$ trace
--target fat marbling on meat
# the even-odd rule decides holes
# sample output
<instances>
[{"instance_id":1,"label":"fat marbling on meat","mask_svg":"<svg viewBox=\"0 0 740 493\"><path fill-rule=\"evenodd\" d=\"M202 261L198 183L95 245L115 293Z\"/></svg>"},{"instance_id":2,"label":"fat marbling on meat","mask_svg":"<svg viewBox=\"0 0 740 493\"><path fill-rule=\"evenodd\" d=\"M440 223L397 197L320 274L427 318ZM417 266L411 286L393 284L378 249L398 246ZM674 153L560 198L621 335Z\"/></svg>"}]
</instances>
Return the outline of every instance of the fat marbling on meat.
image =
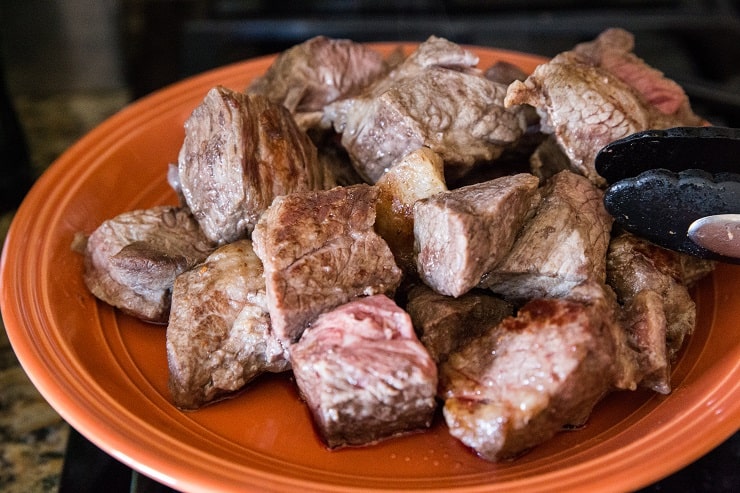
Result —
<instances>
[{"instance_id":1,"label":"fat marbling on meat","mask_svg":"<svg viewBox=\"0 0 740 493\"><path fill-rule=\"evenodd\" d=\"M441 157L429 148L423 147L414 151L393 163L392 167L379 179L375 186L378 190L379 196L376 207L376 217L375 230L388 244L400 268L407 274L412 276L416 274L416 254L414 250L414 205L417 201L447 190Z\"/></svg>"},{"instance_id":2,"label":"fat marbling on meat","mask_svg":"<svg viewBox=\"0 0 740 493\"><path fill-rule=\"evenodd\" d=\"M185 136L178 158L179 182L184 199L209 239L222 244L249 237L258 219L275 197L295 191L322 189L324 185L323 168L318 159L316 147L305 133L299 129L287 109L281 105L269 101L265 96L242 94L218 85L210 90L185 123Z\"/></svg>"},{"instance_id":3,"label":"fat marbling on meat","mask_svg":"<svg viewBox=\"0 0 740 493\"><path fill-rule=\"evenodd\" d=\"M373 229L378 192L377 188L364 184L313 192L298 192L276 198L260 219L253 233L255 251L264 264L267 298L273 329L280 339L289 342L295 342L308 324L321 313L358 297L381 293L392 295L400 283L402 275L387 244Z\"/></svg>"},{"instance_id":4,"label":"fat marbling on meat","mask_svg":"<svg viewBox=\"0 0 740 493\"><path fill-rule=\"evenodd\" d=\"M182 409L195 409L233 394L264 372L281 372L291 369L286 349L273 334L267 309L265 286L261 261L254 253L251 241L245 239L220 247L194 268L178 276L174 284L172 298L172 311L167 328L166 343L169 372L169 387L175 404Z\"/></svg>"},{"instance_id":5,"label":"fat marbling on meat","mask_svg":"<svg viewBox=\"0 0 740 493\"><path fill-rule=\"evenodd\" d=\"M349 302L321 315L290 350L296 382L313 415L317 427L327 445L332 448L350 445L364 445L400 434L430 427L436 406L437 376L436 365L415 335L409 315L385 295L376 295Z\"/></svg>"},{"instance_id":6,"label":"fat marbling on meat","mask_svg":"<svg viewBox=\"0 0 740 493\"><path fill-rule=\"evenodd\" d=\"M170 312L172 286L177 276L205 258L215 246L206 238L195 219L186 208L171 206L157 206L152 208L125 212L104 222L87 238L84 249L84 281L87 287L96 297L126 313L148 322L166 323Z\"/></svg>"}]
</instances>

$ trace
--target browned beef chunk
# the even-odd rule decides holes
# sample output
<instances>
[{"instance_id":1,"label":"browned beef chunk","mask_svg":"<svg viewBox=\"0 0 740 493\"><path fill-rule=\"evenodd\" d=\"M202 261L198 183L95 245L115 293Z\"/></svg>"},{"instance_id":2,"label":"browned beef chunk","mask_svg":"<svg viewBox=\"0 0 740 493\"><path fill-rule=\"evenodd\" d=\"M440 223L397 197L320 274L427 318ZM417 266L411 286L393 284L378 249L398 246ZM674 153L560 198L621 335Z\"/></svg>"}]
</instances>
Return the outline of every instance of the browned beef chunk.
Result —
<instances>
[{"instance_id":1,"label":"browned beef chunk","mask_svg":"<svg viewBox=\"0 0 740 493\"><path fill-rule=\"evenodd\" d=\"M537 108L541 118L543 132L555 134L559 144L570 160L573 170L584 175L600 186L606 183L595 170L594 162L597 152L608 143L637 131L649 128L650 117L639 98L628 86L615 77L596 67L574 63L561 55L548 62L539 66L525 82L516 82L509 86L505 102L509 105L528 104Z\"/></svg>"},{"instance_id":2,"label":"browned beef chunk","mask_svg":"<svg viewBox=\"0 0 740 493\"><path fill-rule=\"evenodd\" d=\"M316 143L318 152L318 158L323 168L324 178L324 189L334 188L336 186L346 186L363 183L365 182L352 165L349 157L343 147L328 134L322 135L312 134L311 138Z\"/></svg>"},{"instance_id":3,"label":"browned beef chunk","mask_svg":"<svg viewBox=\"0 0 740 493\"><path fill-rule=\"evenodd\" d=\"M188 210L170 206L159 206L149 209L126 212L104 222L88 237L85 248L85 265L84 280L87 287L96 297L128 314L149 322L166 323L169 315L172 286L177 276L205 258L213 249L213 245L209 242Z\"/></svg>"},{"instance_id":4,"label":"browned beef chunk","mask_svg":"<svg viewBox=\"0 0 740 493\"><path fill-rule=\"evenodd\" d=\"M474 74L480 74L480 70L476 68L479 58L475 54L461 46L444 38L431 36L425 41L406 57L400 49L389 55L387 60L390 70L386 76L378 79L362 93L362 97L377 97L398 81L415 77L424 70L435 67L443 67L462 72Z\"/></svg>"},{"instance_id":5,"label":"browned beef chunk","mask_svg":"<svg viewBox=\"0 0 740 493\"><path fill-rule=\"evenodd\" d=\"M396 80L403 78L417 70L436 66L452 68L461 71L477 72L476 66L479 59L475 54L463 47L444 38L436 36L431 36L423 43L401 63L396 66L391 74L391 79Z\"/></svg>"},{"instance_id":6,"label":"browned beef chunk","mask_svg":"<svg viewBox=\"0 0 740 493\"><path fill-rule=\"evenodd\" d=\"M683 280L686 286L690 288L699 281L713 272L716 266L717 262L715 261L703 259L687 254L680 254L680 260L682 268Z\"/></svg>"},{"instance_id":7,"label":"browned beef chunk","mask_svg":"<svg viewBox=\"0 0 740 493\"><path fill-rule=\"evenodd\" d=\"M179 182L185 200L209 239L222 244L248 237L262 212L270 205L274 197L295 191L319 189L323 186L323 169L318 160L315 146L303 131L298 128L286 108L271 102L264 96L240 94L223 87L217 87L210 90L185 123L185 137L178 159Z\"/></svg>"},{"instance_id":8,"label":"browned beef chunk","mask_svg":"<svg viewBox=\"0 0 740 493\"><path fill-rule=\"evenodd\" d=\"M254 80L248 88L246 92L266 95L272 102L285 105L292 113L319 111L326 105L336 100L355 95L376 79L386 73L387 67L380 54L364 45L345 39L332 39L325 36L317 36L282 52L268 69L264 75Z\"/></svg>"},{"instance_id":9,"label":"browned beef chunk","mask_svg":"<svg viewBox=\"0 0 740 493\"><path fill-rule=\"evenodd\" d=\"M507 85L508 85L517 80L524 81L527 77L527 73L517 66L509 62L503 61L499 61L494 64L485 70L484 76L490 80Z\"/></svg>"},{"instance_id":10,"label":"browned beef chunk","mask_svg":"<svg viewBox=\"0 0 740 493\"><path fill-rule=\"evenodd\" d=\"M439 293L451 296L459 296L479 284L482 278L504 258L511 248L518 232L534 211L539 201L538 179L526 172L452 190L416 202L414 206L414 233L418 272L423 281Z\"/></svg>"},{"instance_id":11,"label":"browned beef chunk","mask_svg":"<svg viewBox=\"0 0 740 493\"><path fill-rule=\"evenodd\" d=\"M584 424L597 401L612 388L614 377L613 311L604 303L587 304L561 299L538 299L530 302L521 308L516 318L510 317L481 336L471 341L460 351L451 355L440 368L440 391L445 400L444 414L450 433L487 460L494 461L514 457L551 438L566 425L576 426Z\"/></svg>"},{"instance_id":12,"label":"browned beef chunk","mask_svg":"<svg viewBox=\"0 0 740 493\"><path fill-rule=\"evenodd\" d=\"M586 63L600 67L617 77L638 93L651 108L657 109L658 113L652 113L656 123L652 126L688 126L701 125L707 122L692 112L688 98L681 86L674 81L666 78L662 72L648 65L633 53L634 45L634 35L620 28L610 28L601 33L594 41L577 44L572 51Z\"/></svg>"},{"instance_id":13,"label":"browned beef chunk","mask_svg":"<svg viewBox=\"0 0 740 493\"><path fill-rule=\"evenodd\" d=\"M559 144L571 161L572 169L582 174L601 187L606 182L594 169L594 160L597 153L607 143L641 130L684 125L700 125L703 121L691 112L685 94L675 83L664 78L661 73L649 67L632 53L633 43L632 35L620 29L605 30L594 42L580 45L573 50L561 53L547 63L540 65L526 81L511 83L505 101L506 105L528 104L537 108L541 118L543 131L554 134Z\"/></svg>"},{"instance_id":14,"label":"browned beef chunk","mask_svg":"<svg viewBox=\"0 0 740 493\"><path fill-rule=\"evenodd\" d=\"M323 191L295 193L277 198L261 218L253 234L255 251L264 264L268 305L274 331L284 341L296 341L307 324L321 313L360 296L382 293L392 294L400 283L401 273L387 244L373 229L377 191L374 187L363 184Z\"/></svg>"},{"instance_id":15,"label":"browned beef chunk","mask_svg":"<svg viewBox=\"0 0 740 493\"><path fill-rule=\"evenodd\" d=\"M411 56L385 79L360 96L339 101L327 106L324 111L324 120L342 135L342 141L359 173L371 183L375 183L394 161L423 146L431 148L444 159L446 176L454 178L464 174L481 162L490 161L500 156L504 149L520 137L526 127L521 109L506 110L503 105L507 86L488 80L472 68L478 59L452 43L437 38L422 45L419 49L424 56Z\"/></svg>"},{"instance_id":16,"label":"browned beef chunk","mask_svg":"<svg viewBox=\"0 0 740 493\"><path fill-rule=\"evenodd\" d=\"M193 409L232 395L263 372L281 372L291 369L287 352L272 332L267 308L262 263L253 252L251 240L240 240L219 248L202 263L182 274L175 281L172 297L172 312L167 329L167 353L169 369L169 387L175 404L182 409Z\"/></svg>"},{"instance_id":17,"label":"browned beef chunk","mask_svg":"<svg viewBox=\"0 0 740 493\"><path fill-rule=\"evenodd\" d=\"M671 390L670 377L671 363L667 353L666 340L666 316L662 297L654 290L642 290L636 294L624 308L623 320L628 343L635 351L639 385L662 394L668 394Z\"/></svg>"},{"instance_id":18,"label":"browned beef chunk","mask_svg":"<svg viewBox=\"0 0 740 493\"><path fill-rule=\"evenodd\" d=\"M643 291L653 291L659 295L651 307L663 310L666 327L661 331L665 333L664 343L667 347L667 352L669 360L674 358L681 347L685 337L693 332L696 318L696 307L683 281L683 270L680 254L655 245L632 234L625 233L611 240L607 261L607 281L614 289L618 296L620 302L629 307L637 295ZM654 352L659 354L663 349L642 346L643 352ZM641 337L650 340L657 340L659 335Z\"/></svg>"},{"instance_id":19,"label":"browned beef chunk","mask_svg":"<svg viewBox=\"0 0 740 493\"><path fill-rule=\"evenodd\" d=\"M571 167L569 158L565 154L553 136L549 135L536 148L529 158L530 169L532 173L540 179L542 183L561 171L570 169Z\"/></svg>"},{"instance_id":20,"label":"browned beef chunk","mask_svg":"<svg viewBox=\"0 0 740 493\"><path fill-rule=\"evenodd\" d=\"M348 303L321 315L291 349L294 375L301 393L311 410L318 429L328 446L332 448L349 445L363 445L403 433L429 427L436 407L437 371L436 366L415 335L409 316L385 295L376 295Z\"/></svg>"},{"instance_id":21,"label":"browned beef chunk","mask_svg":"<svg viewBox=\"0 0 740 493\"><path fill-rule=\"evenodd\" d=\"M581 283L588 281L605 282L606 254L610 237L612 218L606 211L603 204L603 193L584 177L568 171L562 171L551 178L543 188L541 202L533 218L525 225L508 254L486 277L481 284L508 299L525 300L542 297L569 297L572 290Z\"/></svg>"},{"instance_id":22,"label":"browned beef chunk","mask_svg":"<svg viewBox=\"0 0 740 493\"><path fill-rule=\"evenodd\" d=\"M441 295L425 285L419 284L409 291L406 307L420 340L436 363L446 360L449 354L458 350L470 340L480 335L485 331L496 325L504 318L513 314L513 308L511 304L499 298L478 290L471 291L457 298Z\"/></svg>"}]
</instances>

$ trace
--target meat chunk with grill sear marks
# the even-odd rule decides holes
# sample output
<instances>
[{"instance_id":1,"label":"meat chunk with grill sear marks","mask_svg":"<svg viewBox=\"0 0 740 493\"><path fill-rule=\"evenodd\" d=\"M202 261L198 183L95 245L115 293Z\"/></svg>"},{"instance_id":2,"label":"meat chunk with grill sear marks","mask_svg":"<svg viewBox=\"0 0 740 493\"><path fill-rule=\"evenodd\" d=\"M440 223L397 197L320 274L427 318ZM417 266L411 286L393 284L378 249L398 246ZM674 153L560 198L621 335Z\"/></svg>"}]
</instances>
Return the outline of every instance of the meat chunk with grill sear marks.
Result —
<instances>
[{"instance_id":1,"label":"meat chunk with grill sear marks","mask_svg":"<svg viewBox=\"0 0 740 493\"><path fill-rule=\"evenodd\" d=\"M192 113L185 124L185 136L178 158L179 183L183 197L209 239L222 244L249 237L259 217L277 196L296 191L321 189L324 185L323 166L319 163L316 147L305 133L299 129L285 107L269 101L265 96L242 94L223 87L215 87L209 91L203 101Z\"/></svg>"},{"instance_id":2,"label":"meat chunk with grill sear marks","mask_svg":"<svg viewBox=\"0 0 740 493\"><path fill-rule=\"evenodd\" d=\"M187 209L173 206L158 206L153 208L126 212L104 222L87 238L84 249L84 281L87 287L96 297L128 314L149 322L166 324L170 311L172 286L177 276L205 258L215 246L205 237L198 224Z\"/></svg>"},{"instance_id":3,"label":"meat chunk with grill sear marks","mask_svg":"<svg viewBox=\"0 0 740 493\"><path fill-rule=\"evenodd\" d=\"M283 341L294 342L299 338L306 325L321 313L358 297L382 293L392 295L400 284L402 273L395 263L393 255L386 243L373 229L378 190L370 185L362 184L346 187L339 187L326 191L295 193L277 198L263 215L253 233L255 251L264 264L268 305L274 331Z\"/></svg>"},{"instance_id":4,"label":"meat chunk with grill sear marks","mask_svg":"<svg viewBox=\"0 0 740 493\"><path fill-rule=\"evenodd\" d=\"M390 299L384 295L375 295L347 303L321 315L303 335L299 342L290 348L296 382L313 415L317 427L329 448L353 445L364 445L397 435L430 427L436 406L437 374L436 365L415 335L409 316Z\"/></svg>"},{"instance_id":5,"label":"meat chunk with grill sear marks","mask_svg":"<svg viewBox=\"0 0 740 493\"><path fill-rule=\"evenodd\" d=\"M287 371L291 368L287 351L272 331L267 307L262 263L254 253L251 240L239 240L216 250L202 263L177 277L174 285L172 299L172 311L166 333L169 374L169 387L175 404L182 409L195 409L207 404L233 395L262 373Z\"/></svg>"}]
</instances>

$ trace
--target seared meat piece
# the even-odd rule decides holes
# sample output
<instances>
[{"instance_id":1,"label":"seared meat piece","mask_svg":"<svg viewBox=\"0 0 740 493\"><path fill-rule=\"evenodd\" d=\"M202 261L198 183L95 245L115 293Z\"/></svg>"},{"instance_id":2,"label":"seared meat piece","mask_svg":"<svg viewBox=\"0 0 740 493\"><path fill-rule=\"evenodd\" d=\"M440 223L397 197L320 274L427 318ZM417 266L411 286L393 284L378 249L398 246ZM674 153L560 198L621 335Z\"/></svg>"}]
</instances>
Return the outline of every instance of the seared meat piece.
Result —
<instances>
[{"instance_id":1,"label":"seared meat piece","mask_svg":"<svg viewBox=\"0 0 740 493\"><path fill-rule=\"evenodd\" d=\"M396 161L392 166L376 183L379 194L376 210L375 230L388 244L399 267L406 273L412 275L416 275L416 256L414 250L414 202L447 190L443 170L443 163L438 154L427 148L423 147Z\"/></svg>"},{"instance_id":2,"label":"seared meat piece","mask_svg":"<svg viewBox=\"0 0 740 493\"><path fill-rule=\"evenodd\" d=\"M169 387L175 404L182 409L193 409L232 395L263 372L282 372L290 369L287 351L273 334L267 309L262 263L253 252L251 240L240 240L216 250L201 264L177 277L172 293L172 310L167 330L167 353L169 368Z\"/></svg>"},{"instance_id":3,"label":"seared meat piece","mask_svg":"<svg viewBox=\"0 0 740 493\"><path fill-rule=\"evenodd\" d=\"M275 197L295 191L320 189L323 185L323 169L318 160L316 148L306 134L297 127L289 112L283 106L270 102L265 96L240 94L223 87L212 88L185 123L185 138L179 154L178 166L180 186L185 200L209 239L222 244L248 237L262 212L269 206Z\"/></svg>"},{"instance_id":4,"label":"seared meat piece","mask_svg":"<svg viewBox=\"0 0 740 493\"><path fill-rule=\"evenodd\" d=\"M604 31L594 43L580 45L571 51L561 53L547 63L540 65L526 81L511 83L504 103L508 106L527 104L536 107L541 117L543 131L554 134L559 144L569 158L573 169L601 186L606 183L594 168L595 155L604 145L638 131L649 129L685 125L700 125L704 121L691 113L685 94L676 84L664 78L661 73L649 67L632 53L633 39L628 32L618 29Z\"/></svg>"},{"instance_id":5,"label":"seared meat piece","mask_svg":"<svg viewBox=\"0 0 740 493\"><path fill-rule=\"evenodd\" d=\"M364 184L324 191L295 193L277 198L260 219L253 233L255 251L264 264L268 305L274 331L281 340L291 342L297 340L307 324L321 313L360 296L383 293L392 295L400 283L401 273L386 242L374 232L375 210L378 193L374 187Z\"/></svg>"},{"instance_id":6,"label":"seared meat piece","mask_svg":"<svg viewBox=\"0 0 740 493\"><path fill-rule=\"evenodd\" d=\"M606 181L595 171L594 160L597 152L606 144L637 131L649 128L651 121L648 108L626 84L607 72L593 66L574 63L566 57L560 55L549 62L537 67L532 75L524 82L515 82L510 87L505 101L507 105L529 104L537 108L541 118L543 132L555 134L559 144L571 161L572 169L582 174L601 187Z\"/></svg>"},{"instance_id":7,"label":"seared meat piece","mask_svg":"<svg viewBox=\"0 0 740 493\"><path fill-rule=\"evenodd\" d=\"M651 108L657 109L659 113L652 115L656 123L650 128L678 126L700 126L707 122L693 113L687 96L679 84L665 77L663 73L647 64L633 53L634 35L620 28L610 28L601 33L594 41L577 44L572 51L585 62L603 69L614 75L634 89ZM663 122L661 115L666 115Z\"/></svg>"},{"instance_id":8,"label":"seared meat piece","mask_svg":"<svg viewBox=\"0 0 740 493\"><path fill-rule=\"evenodd\" d=\"M611 324L615 313L605 303L584 304L570 300L554 299L536 299L521 308L516 318L510 317L469 343L460 351L451 355L440 367L440 392L445 401L444 415L451 434L476 451L482 458L493 461L514 457L549 439L566 426L583 425L597 402L613 387L615 346Z\"/></svg>"},{"instance_id":9,"label":"seared meat piece","mask_svg":"<svg viewBox=\"0 0 740 493\"><path fill-rule=\"evenodd\" d=\"M487 79L464 63L477 63L477 58L468 54L458 46L448 42L441 43L434 41L433 46L443 51L433 56L412 56L392 73L389 79L383 80L361 96L342 100L327 106L324 111L324 120L342 135L342 141L359 173L369 182L375 183L394 161L423 146L429 147L444 159L446 176L454 178L465 174L477 164L493 160L499 156L508 145L516 141L527 127L520 107L508 110L503 107L506 86ZM469 70L454 70L445 62L460 64ZM422 53L433 52L422 45ZM437 64L428 66L429 60Z\"/></svg>"},{"instance_id":10,"label":"seared meat piece","mask_svg":"<svg viewBox=\"0 0 740 493\"><path fill-rule=\"evenodd\" d=\"M659 293L653 290L647 289L640 291L634 295L624 309L623 318L628 344L635 350L638 376L636 380L641 387L651 389L662 394L668 394L671 390L670 377L671 363L667 353L666 340L666 315L662 298Z\"/></svg>"},{"instance_id":11,"label":"seared meat piece","mask_svg":"<svg viewBox=\"0 0 740 493\"><path fill-rule=\"evenodd\" d=\"M499 298L478 290L471 291L455 298L439 294L422 283L409 290L406 307L420 340L436 363L446 360L449 354L458 350L470 340L480 335L485 331L496 325L504 318L513 314L513 308L511 304Z\"/></svg>"},{"instance_id":12,"label":"seared meat piece","mask_svg":"<svg viewBox=\"0 0 740 493\"><path fill-rule=\"evenodd\" d=\"M323 189L329 189L338 186L348 186L364 182L352 165L348 155L338 142L331 138L333 135L325 135L321 136L308 134L316 144L318 152L318 158L323 168L324 180L324 184Z\"/></svg>"},{"instance_id":13,"label":"seared meat piece","mask_svg":"<svg viewBox=\"0 0 740 493\"><path fill-rule=\"evenodd\" d=\"M414 231L418 273L423 281L439 293L451 296L459 296L479 284L482 278L500 262L510 250L519 231L525 222L533 213L540 199L537 178L526 172L460 188L421 200L414 204Z\"/></svg>"},{"instance_id":14,"label":"seared meat piece","mask_svg":"<svg viewBox=\"0 0 740 493\"><path fill-rule=\"evenodd\" d=\"M691 255L680 253L680 260L682 268L682 276L684 284L689 288L693 287L695 283L696 283L713 272L717 263L716 261L701 259Z\"/></svg>"},{"instance_id":15,"label":"seared meat piece","mask_svg":"<svg viewBox=\"0 0 740 493\"><path fill-rule=\"evenodd\" d=\"M310 408L319 431L330 448L352 445L363 445L407 432L430 427L436 405L437 375L436 366L415 335L409 316L385 295L376 295L347 303L321 315L303 335L299 342L291 347L293 370L300 391Z\"/></svg>"},{"instance_id":16,"label":"seared meat piece","mask_svg":"<svg viewBox=\"0 0 740 493\"><path fill-rule=\"evenodd\" d=\"M696 316L696 307L683 280L683 270L680 254L660 247L629 233L625 233L611 240L607 260L607 281L614 289L621 303L628 307L639 293L646 290L656 292L664 314L666 326L664 330L668 356L669 360L673 359L681 347L685 337L694 331ZM642 347L643 351L660 353L662 349ZM653 341L657 336L649 338Z\"/></svg>"},{"instance_id":17,"label":"seared meat piece","mask_svg":"<svg viewBox=\"0 0 740 493\"><path fill-rule=\"evenodd\" d=\"M291 113L321 111L324 106L336 100L355 95L375 80L386 73L388 68L380 54L364 45L345 39L333 39L323 36L317 36L282 52L275 60L263 76L254 80L247 89L247 93L262 94L272 101L288 108Z\"/></svg>"},{"instance_id":18,"label":"seared meat piece","mask_svg":"<svg viewBox=\"0 0 740 493\"><path fill-rule=\"evenodd\" d=\"M84 281L88 289L98 298L128 314L148 322L166 323L169 316L172 286L177 276L205 258L214 248L187 209L170 206L158 206L150 209L125 212L102 223L86 240Z\"/></svg>"},{"instance_id":19,"label":"seared meat piece","mask_svg":"<svg viewBox=\"0 0 740 493\"><path fill-rule=\"evenodd\" d=\"M421 69L433 67L447 67L458 71L479 72L476 68L479 58L473 53L463 47L444 38L431 35L427 40L419 45L416 50L412 53L400 64L396 67L390 75L392 80L397 80L405 77Z\"/></svg>"},{"instance_id":20,"label":"seared meat piece","mask_svg":"<svg viewBox=\"0 0 740 493\"><path fill-rule=\"evenodd\" d=\"M570 292L578 285L589 280L604 283L606 271L606 255L613 218L604 210L603 193L584 177L568 171L562 171L551 178L542 189L542 200L534 216L523 228L509 253L486 277L480 284L509 299L519 301L542 297L569 297Z\"/></svg>"},{"instance_id":21,"label":"seared meat piece","mask_svg":"<svg viewBox=\"0 0 740 493\"><path fill-rule=\"evenodd\" d=\"M527 73L517 66L509 62L503 61L499 61L494 64L484 71L484 76L490 80L503 84L508 85L517 80L524 81L527 77Z\"/></svg>"},{"instance_id":22,"label":"seared meat piece","mask_svg":"<svg viewBox=\"0 0 740 493\"><path fill-rule=\"evenodd\" d=\"M376 80L361 96L370 98L378 96L386 91L390 86L399 81L413 78L428 68L439 67L444 67L449 69L479 75L481 71L475 67L479 60L478 56L463 47L444 38L431 35L426 41L422 43L408 56L404 56L402 50L397 50L388 57L388 64L391 69L387 75Z\"/></svg>"},{"instance_id":23,"label":"seared meat piece","mask_svg":"<svg viewBox=\"0 0 740 493\"><path fill-rule=\"evenodd\" d=\"M558 144L554 136L550 135L540 143L532 154L529 159L530 169L532 173L540 179L541 183L543 183L556 174L561 171L571 169L570 161Z\"/></svg>"}]
</instances>

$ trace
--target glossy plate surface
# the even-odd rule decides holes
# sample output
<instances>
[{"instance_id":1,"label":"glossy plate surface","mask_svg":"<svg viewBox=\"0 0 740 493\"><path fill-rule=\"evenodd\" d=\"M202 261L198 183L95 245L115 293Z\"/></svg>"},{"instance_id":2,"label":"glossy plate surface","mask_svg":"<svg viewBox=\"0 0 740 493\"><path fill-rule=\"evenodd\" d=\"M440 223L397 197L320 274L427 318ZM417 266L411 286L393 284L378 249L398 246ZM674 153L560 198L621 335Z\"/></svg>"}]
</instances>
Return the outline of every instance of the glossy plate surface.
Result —
<instances>
[{"instance_id":1,"label":"glossy plate surface","mask_svg":"<svg viewBox=\"0 0 740 493\"><path fill-rule=\"evenodd\" d=\"M567 491L630 490L648 484L692 462L731 435L740 425L740 268L723 264L697 287L698 326L673 371L674 392L667 397L641 391L612 394L597 407L585 429L563 433L514 462L493 465L478 458L449 436L441 420L429 432L393 439L371 447L327 452L314 432L309 414L288 377L276 376L263 378L238 397L195 412L182 413L171 405L168 394L164 327L143 324L95 301L82 282L82 258L69 249L76 232L91 232L104 220L129 210L177 201L166 182L167 163L175 162L183 136L183 122L212 86L219 84L239 90L268 67L272 58L266 57L228 66L178 83L139 101L116 114L74 145L40 178L20 208L6 240L2 258L2 312L11 342L25 370L43 395L71 425L118 460L180 491L377 491L381 490L494 491ZM497 60L507 60L530 72L542 59L532 56L475 47L484 68ZM387 53L397 45L376 45Z\"/></svg>"}]
</instances>

